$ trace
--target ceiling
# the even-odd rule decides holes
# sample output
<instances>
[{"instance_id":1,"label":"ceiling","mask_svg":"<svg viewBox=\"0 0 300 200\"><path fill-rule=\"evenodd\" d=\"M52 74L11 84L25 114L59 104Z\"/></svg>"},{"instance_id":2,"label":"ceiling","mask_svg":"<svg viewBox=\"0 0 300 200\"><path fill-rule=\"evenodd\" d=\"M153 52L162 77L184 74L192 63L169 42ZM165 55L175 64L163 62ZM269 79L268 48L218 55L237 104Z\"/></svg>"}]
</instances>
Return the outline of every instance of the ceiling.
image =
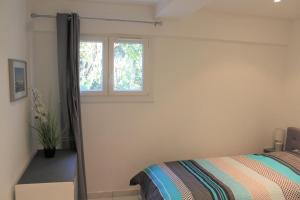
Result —
<instances>
[{"instance_id":1,"label":"ceiling","mask_svg":"<svg viewBox=\"0 0 300 200\"><path fill-rule=\"evenodd\" d=\"M274 3L273 0L212 0L210 4L206 5L206 9L231 13L234 14L242 14L260 16L272 17L277 18L290 19L294 19L300 17L300 0L283 0L279 3Z\"/></svg>"},{"instance_id":2,"label":"ceiling","mask_svg":"<svg viewBox=\"0 0 300 200\"><path fill-rule=\"evenodd\" d=\"M286 19L291 19L300 18L300 0L284 0L280 3L274 3L273 0L210 0L205 6L200 9L203 9L234 14L240 14L249 15L270 17ZM93 1L109 3L132 4L140 4L147 5L156 6L163 2L171 2L177 0L93 0ZM188 3L190 1L183 0L179 1L184 1ZM202 0L196 0L199 1L204 1Z\"/></svg>"},{"instance_id":3,"label":"ceiling","mask_svg":"<svg viewBox=\"0 0 300 200\"><path fill-rule=\"evenodd\" d=\"M138 4L147 5L151 5L155 6L160 0L92 0L96 2L111 3L126 4Z\"/></svg>"}]
</instances>

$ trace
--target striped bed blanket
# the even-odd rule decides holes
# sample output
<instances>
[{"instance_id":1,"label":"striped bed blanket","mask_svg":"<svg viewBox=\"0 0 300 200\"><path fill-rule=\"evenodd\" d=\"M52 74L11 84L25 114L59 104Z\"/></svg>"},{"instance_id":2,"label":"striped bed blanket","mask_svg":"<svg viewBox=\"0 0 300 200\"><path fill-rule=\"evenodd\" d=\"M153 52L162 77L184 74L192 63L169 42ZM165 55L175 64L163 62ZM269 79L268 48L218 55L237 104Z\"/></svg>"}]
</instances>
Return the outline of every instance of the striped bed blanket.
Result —
<instances>
[{"instance_id":1,"label":"striped bed blanket","mask_svg":"<svg viewBox=\"0 0 300 200\"><path fill-rule=\"evenodd\" d=\"M178 161L155 165L150 166L130 180L130 185L141 185L141 195L144 200L205 200L300 200L300 156L296 154L287 152L276 152L268 154L258 154L228 157L205 159Z\"/></svg>"}]
</instances>

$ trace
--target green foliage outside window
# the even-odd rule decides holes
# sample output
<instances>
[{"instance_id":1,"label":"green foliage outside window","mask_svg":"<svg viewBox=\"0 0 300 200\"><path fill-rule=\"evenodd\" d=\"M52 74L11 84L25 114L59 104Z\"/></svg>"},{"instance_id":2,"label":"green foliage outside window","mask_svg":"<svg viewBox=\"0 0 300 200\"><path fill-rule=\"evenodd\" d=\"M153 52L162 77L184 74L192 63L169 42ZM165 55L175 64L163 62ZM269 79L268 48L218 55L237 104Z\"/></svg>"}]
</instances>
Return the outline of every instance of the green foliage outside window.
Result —
<instances>
[{"instance_id":1,"label":"green foliage outside window","mask_svg":"<svg viewBox=\"0 0 300 200\"><path fill-rule=\"evenodd\" d=\"M143 91L143 62L144 48L143 44L139 43L123 42L115 42L114 45L114 67L113 71L114 81L114 85L113 87L114 91ZM84 92L87 91L103 91L103 43L99 42L80 42L80 90Z\"/></svg>"},{"instance_id":2,"label":"green foliage outside window","mask_svg":"<svg viewBox=\"0 0 300 200\"><path fill-rule=\"evenodd\" d=\"M114 91L139 91L143 90L143 53L144 49L143 48L143 44L137 43L126 43L120 42L114 44Z\"/></svg>"},{"instance_id":3,"label":"green foliage outside window","mask_svg":"<svg viewBox=\"0 0 300 200\"><path fill-rule=\"evenodd\" d=\"M99 42L81 42L80 45L80 90L83 91L102 91L103 89L103 44Z\"/></svg>"}]
</instances>

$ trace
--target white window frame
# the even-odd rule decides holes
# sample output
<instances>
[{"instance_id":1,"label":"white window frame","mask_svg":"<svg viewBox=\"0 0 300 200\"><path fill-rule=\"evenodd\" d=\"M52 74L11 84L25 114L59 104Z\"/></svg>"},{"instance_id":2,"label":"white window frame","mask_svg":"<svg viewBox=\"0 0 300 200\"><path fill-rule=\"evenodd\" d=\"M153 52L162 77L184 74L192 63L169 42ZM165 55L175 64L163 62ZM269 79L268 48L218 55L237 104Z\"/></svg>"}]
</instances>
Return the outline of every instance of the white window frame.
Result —
<instances>
[{"instance_id":1,"label":"white window frame","mask_svg":"<svg viewBox=\"0 0 300 200\"><path fill-rule=\"evenodd\" d=\"M83 34L85 35L81 35L80 41L95 42L99 41L103 43L103 91L99 91L81 92L81 102L85 104L91 103L95 103L132 102L140 102L149 103L153 102L152 79L152 70L150 66L151 56L151 39L147 37L125 36L111 36L87 35ZM137 43L141 43L144 45L143 64L143 91L113 91L114 85L114 65L114 43L119 41L123 41Z\"/></svg>"},{"instance_id":2,"label":"white window frame","mask_svg":"<svg viewBox=\"0 0 300 200\"><path fill-rule=\"evenodd\" d=\"M149 94L149 78L148 74L149 72L148 66L149 40L145 39L121 38L123 37L111 37L109 40L109 95L111 95L116 96L114 95L123 96L139 96L144 95L144 96ZM114 43L118 42L139 43L143 45L143 88L140 92L139 90L135 91L115 91L114 88Z\"/></svg>"},{"instance_id":3,"label":"white window frame","mask_svg":"<svg viewBox=\"0 0 300 200\"><path fill-rule=\"evenodd\" d=\"M102 85L103 85L102 91L80 91L82 97L83 96L102 96L107 95L108 91L107 89L108 79L108 39L107 37L103 37L88 35L81 35L80 40L80 42L102 42L103 44L102 54L103 58L103 81Z\"/></svg>"}]
</instances>

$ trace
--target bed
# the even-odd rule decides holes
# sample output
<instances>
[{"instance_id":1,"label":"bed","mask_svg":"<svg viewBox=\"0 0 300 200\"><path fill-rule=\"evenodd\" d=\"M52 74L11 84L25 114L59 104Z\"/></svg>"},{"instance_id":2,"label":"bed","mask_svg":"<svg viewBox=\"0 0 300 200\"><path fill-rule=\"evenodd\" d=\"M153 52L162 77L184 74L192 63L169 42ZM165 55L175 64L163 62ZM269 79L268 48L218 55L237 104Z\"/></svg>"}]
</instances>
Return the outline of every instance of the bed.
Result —
<instances>
[{"instance_id":1,"label":"bed","mask_svg":"<svg viewBox=\"0 0 300 200\"><path fill-rule=\"evenodd\" d=\"M288 128L285 151L265 154L256 154L227 157L203 159L188 160L169 162L150 166L131 179L130 185L140 185L141 189L141 197L145 200L216 200L300 200L300 129L294 128Z\"/></svg>"}]
</instances>

